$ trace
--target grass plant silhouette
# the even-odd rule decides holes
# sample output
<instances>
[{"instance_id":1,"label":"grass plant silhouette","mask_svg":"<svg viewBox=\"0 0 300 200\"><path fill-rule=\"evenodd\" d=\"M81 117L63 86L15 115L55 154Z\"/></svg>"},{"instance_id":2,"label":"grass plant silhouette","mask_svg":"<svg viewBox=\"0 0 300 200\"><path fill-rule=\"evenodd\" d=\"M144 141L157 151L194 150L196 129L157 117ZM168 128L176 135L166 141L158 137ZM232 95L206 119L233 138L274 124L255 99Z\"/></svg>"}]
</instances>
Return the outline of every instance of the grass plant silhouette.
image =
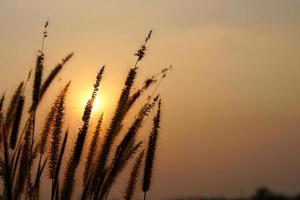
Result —
<instances>
[{"instance_id":1,"label":"grass plant silhouette","mask_svg":"<svg viewBox=\"0 0 300 200\"><path fill-rule=\"evenodd\" d=\"M55 99L46 116L40 132L36 128L36 119L41 119L37 112L44 97L58 75L73 56L73 52L69 54L46 75L44 49L48 33L47 29L49 25L48 20L44 25L41 46L37 56L32 78L30 72L25 81L21 81L10 100L3 93L0 103L0 177L3 182L3 188L0 198L5 200L20 199L36 200L41 198L40 189L43 183L42 179L48 178L52 181L48 196L53 200L63 200L74 199L73 193L75 182L81 182L81 194L75 194L82 199L106 199L112 187L125 167L134 159L134 164L123 199L131 199L136 191L136 187L139 171L143 164L144 152L146 153L143 191L146 193L149 189L160 121L160 114L161 100L157 94L157 89L161 81L166 75L170 68L166 68L152 77L145 80L144 84L137 90L133 89L141 62L146 54L147 46L152 34L152 30L148 33L142 45L133 56L137 58L134 65L129 70L115 110L107 129L103 129L103 112L99 118L97 125L90 142L85 139L90 132L90 120L96 96L101 90L101 82L105 72L105 66L101 67L96 77L91 96L87 102L81 118L82 124L77 133L75 143L68 141L70 133L67 128L65 116L66 104L68 100L68 91L71 86L69 81ZM148 142L138 140L137 136L147 115L154 109L158 104L158 110L154 119L153 128ZM150 94L138 112L135 118L124 135L120 133L121 127L127 117L127 113L132 110L137 101L141 101L143 94L151 89ZM82 172L77 170L81 164L85 168ZM32 87L28 87L29 80L33 82ZM26 95L31 92L31 98ZM71 148L65 147L71 144ZM83 175L77 176L78 172ZM86 153L83 148L87 149ZM74 177L82 177L82 179Z\"/></svg>"}]
</instances>

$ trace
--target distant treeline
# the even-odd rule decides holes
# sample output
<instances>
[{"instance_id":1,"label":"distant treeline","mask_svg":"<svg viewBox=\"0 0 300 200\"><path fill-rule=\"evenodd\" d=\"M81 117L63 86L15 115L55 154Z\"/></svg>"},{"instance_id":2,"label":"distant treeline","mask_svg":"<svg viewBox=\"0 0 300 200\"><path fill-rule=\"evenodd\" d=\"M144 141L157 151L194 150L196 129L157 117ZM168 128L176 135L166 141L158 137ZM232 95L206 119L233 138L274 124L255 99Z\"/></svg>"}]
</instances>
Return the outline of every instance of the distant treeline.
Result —
<instances>
[{"instance_id":1,"label":"distant treeline","mask_svg":"<svg viewBox=\"0 0 300 200\"><path fill-rule=\"evenodd\" d=\"M260 187L256 192L256 193L247 197L237 197L233 198L219 197L196 197L178 198L173 198L169 200L300 200L300 193L296 195L287 195L280 193L276 193L265 187Z\"/></svg>"}]
</instances>

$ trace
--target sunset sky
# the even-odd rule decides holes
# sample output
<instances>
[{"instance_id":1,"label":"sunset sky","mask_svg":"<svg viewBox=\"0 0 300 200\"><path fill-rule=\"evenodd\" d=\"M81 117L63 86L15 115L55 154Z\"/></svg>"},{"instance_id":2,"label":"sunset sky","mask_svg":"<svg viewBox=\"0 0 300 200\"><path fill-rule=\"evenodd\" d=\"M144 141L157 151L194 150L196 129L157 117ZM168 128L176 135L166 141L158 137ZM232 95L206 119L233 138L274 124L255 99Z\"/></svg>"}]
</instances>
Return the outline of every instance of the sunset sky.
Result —
<instances>
[{"instance_id":1,"label":"sunset sky","mask_svg":"<svg viewBox=\"0 0 300 200\"><path fill-rule=\"evenodd\" d=\"M30 68L34 65L37 51L40 47L43 24L48 18L50 23L45 45L46 65L49 70L68 53L75 52L74 58L66 65L56 82L49 95L56 94L68 80L73 80L67 110L69 116L80 113L91 89L95 76L101 66L105 64L107 67L100 93L100 112L113 110L127 71L135 62L133 54L142 43L145 36L150 29L154 30L145 59L141 62L138 80L139 84L146 78L172 64L174 68L161 85L159 90L163 101L162 125L157 158L155 165L153 186L149 195L150 199L204 195L224 195L233 196L248 195L261 185L265 185L279 192L293 193L300 192L300 109L300 1L292 0L171 0L134 0L112 1L92 0L87 1L63 0L38 1L34 0L0 0L0 95L5 91L10 95L20 80L24 80ZM117 184L112 194L117 197L122 184ZM46 99L42 108L48 108L52 99Z\"/></svg>"}]
</instances>

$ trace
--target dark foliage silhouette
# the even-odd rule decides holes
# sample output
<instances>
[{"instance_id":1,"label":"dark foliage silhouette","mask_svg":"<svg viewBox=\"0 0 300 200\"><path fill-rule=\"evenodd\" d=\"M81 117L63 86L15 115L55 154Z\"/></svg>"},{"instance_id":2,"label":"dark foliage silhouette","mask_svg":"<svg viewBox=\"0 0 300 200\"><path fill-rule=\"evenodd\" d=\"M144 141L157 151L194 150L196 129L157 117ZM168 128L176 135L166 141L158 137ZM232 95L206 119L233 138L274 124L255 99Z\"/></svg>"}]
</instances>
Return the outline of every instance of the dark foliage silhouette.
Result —
<instances>
[{"instance_id":1,"label":"dark foliage silhouette","mask_svg":"<svg viewBox=\"0 0 300 200\"><path fill-rule=\"evenodd\" d=\"M91 115L96 97L101 90L101 82L105 73L105 66L101 67L96 77L91 95L85 106L81 119L81 125L78 131L74 142L69 139L71 134L66 127L66 115L68 96L68 91L71 86L70 81L63 87L51 106L41 126L41 131L38 130L37 121L40 117L38 111L42 109L40 105L45 95L58 75L64 68L69 60L73 57L73 53L69 54L51 70L49 74L45 74L46 59L44 52L45 43L48 36L47 28L49 24L47 20L44 26L41 45L37 55L32 80L31 75L31 69L26 80L21 82L8 102L5 94L2 95L0 102L0 168L1 190L0 199L8 200L15 199L27 199L32 200L48 198L52 200L85 199L106 199L115 183L126 166L134 159L133 166L126 189L125 199L132 199L134 194L142 191L137 189L137 182L143 163L144 152L147 152L147 160L146 164L149 169L146 173L151 175L160 118L160 108L161 102L160 97L156 94L159 84L165 77L170 68L166 68L157 74L146 80L143 85L136 90L133 89L138 72L139 66L146 53L148 43L152 35L152 30L148 33L140 49L133 55L137 57L134 65L130 68L125 80L117 105L106 130L103 125L105 113L98 117L98 121L94 131L90 131L91 122ZM142 123L158 103L158 111L154 119L153 130L150 135L149 144L143 141L138 141L137 134L141 131ZM128 112L139 110L128 130L122 128ZM152 89L145 102L141 102L141 108L133 109L136 102L140 101L142 95ZM48 187L48 194L40 194L40 188L48 178L52 183ZM78 182L80 194L73 195L74 186ZM91 142L86 138L91 133ZM77 169L82 165L84 170L80 171ZM147 192L150 185L150 178L148 183ZM32 87L27 87L31 81Z\"/></svg>"}]
</instances>

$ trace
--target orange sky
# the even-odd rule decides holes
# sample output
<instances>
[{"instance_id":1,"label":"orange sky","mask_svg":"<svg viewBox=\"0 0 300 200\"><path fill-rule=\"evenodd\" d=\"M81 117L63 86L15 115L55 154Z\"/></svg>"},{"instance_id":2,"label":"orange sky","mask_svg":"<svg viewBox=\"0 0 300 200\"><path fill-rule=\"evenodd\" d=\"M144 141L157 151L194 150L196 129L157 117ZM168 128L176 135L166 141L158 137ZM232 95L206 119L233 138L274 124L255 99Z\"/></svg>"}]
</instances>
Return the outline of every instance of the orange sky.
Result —
<instances>
[{"instance_id":1,"label":"orange sky","mask_svg":"<svg viewBox=\"0 0 300 200\"><path fill-rule=\"evenodd\" d=\"M35 56L40 44L41 31L44 20L50 18L49 35L46 41L45 48L47 67L52 66L72 50L76 54L61 74L61 79L51 91L56 93L67 80L72 79L71 97L68 113L74 113L81 101L75 99L81 91L90 90L99 67L106 63L107 68L102 88L106 110L112 109L127 70L134 62L133 54L139 46L148 30L155 29L145 60L141 64L139 81L172 63L175 68L162 85L160 89L163 100L163 121L159 146L159 153L155 168L154 183L150 196L154 199L202 194L247 195L260 185L267 185L275 190L290 193L299 192L300 178L300 68L300 26L300 1L288 0L244 0L182 0L163 1L159 0L105 1L100 0L80 1L40 1L0 0L0 70L0 93L13 90L20 80L24 79L30 67L34 65ZM117 185L115 191L116 196L118 189L121 185Z\"/></svg>"}]
</instances>

